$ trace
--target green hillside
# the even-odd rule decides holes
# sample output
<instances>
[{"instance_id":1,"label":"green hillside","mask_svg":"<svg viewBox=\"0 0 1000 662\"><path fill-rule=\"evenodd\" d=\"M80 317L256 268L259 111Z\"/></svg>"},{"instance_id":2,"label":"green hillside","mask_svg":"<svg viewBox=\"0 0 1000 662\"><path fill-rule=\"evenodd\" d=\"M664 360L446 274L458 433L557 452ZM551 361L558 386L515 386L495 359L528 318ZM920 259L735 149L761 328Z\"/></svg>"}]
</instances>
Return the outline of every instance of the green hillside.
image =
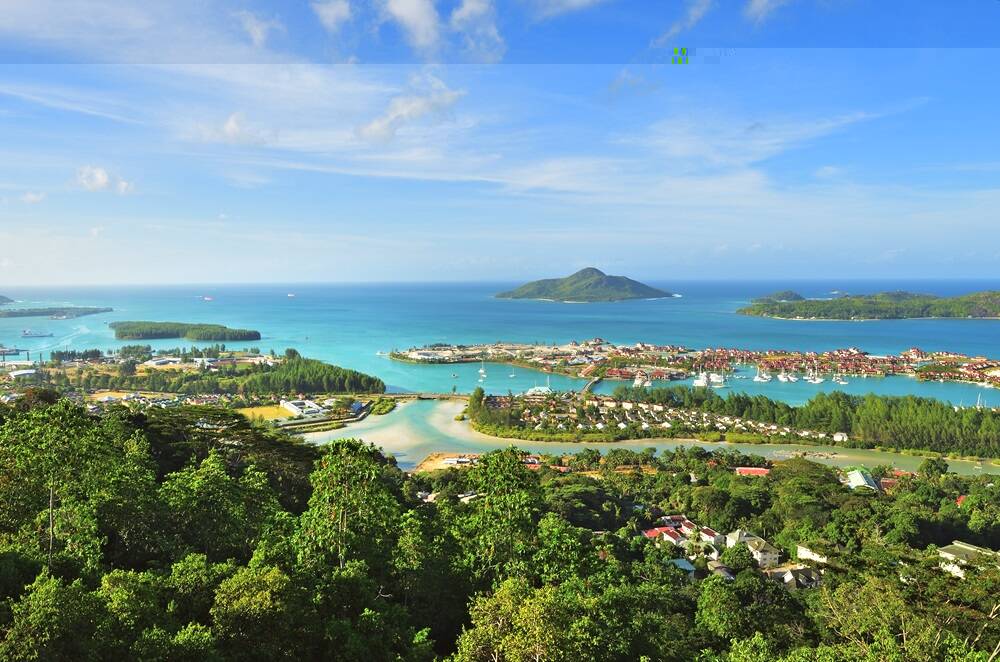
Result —
<instances>
[{"instance_id":1,"label":"green hillside","mask_svg":"<svg viewBox=\"0 0 1000 662\"><path fill-rule=\"evenodd\" d=\"M750 305L739 310L740 314L782 318L855 320L864 319L951 318L981 318L1000 317L1000 291L986 291L951 297L897 291L865 295L850 295L828 300L779 301L773 298L757 299Z\"/></svg>"},{"instance_id":2,"label":"green hillside","mask_svg":"<svg viewBox=\"0 0 1000 662\"><path fill-rule=\"evenodd\" d=\"M671 297L671 293L651 287L623 276L609 276L595 268L585 268L565 278L546 279L530 282L513 290L497 294L496 298L521 299L544 299L560 301L587 302L606 302L633 299L641 299Z\"/></svg>"}]
</instances>

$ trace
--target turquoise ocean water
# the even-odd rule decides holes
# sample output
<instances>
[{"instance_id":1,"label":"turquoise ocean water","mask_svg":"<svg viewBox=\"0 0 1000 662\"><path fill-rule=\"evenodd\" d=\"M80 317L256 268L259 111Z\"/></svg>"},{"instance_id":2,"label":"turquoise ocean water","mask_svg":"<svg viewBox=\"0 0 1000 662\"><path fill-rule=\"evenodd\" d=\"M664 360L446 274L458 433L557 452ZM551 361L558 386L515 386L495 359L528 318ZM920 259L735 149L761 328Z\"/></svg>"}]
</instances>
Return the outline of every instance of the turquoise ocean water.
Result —
<instances>
[{"instance_id":1,"label":"turquoise ocean water","mask_svg":"<svg viewBox=\"0 0 1000 662\"><path fill-rule=\"evenodd\" d=\"M681 294L681 298L601 304L579 304L497 300L491 296L515 283L429 284L188 285L180 286L6 288L1 292L19 302L8 306L87 305L114 307L112 313L67 320L36 318L0 319L0 343L43 353L59 348L110 348L119 346L106 322L128 319L218 323L261 330L261 342L228 344L233 347L257 345L264 351L296 347L302 354L378 375L395 391L469 391L478 385L478 365L425 366L396 363L377 353L431 343L473 343L497 341L565 341L599 336L616 343L648 342L685 345L693 348L728 347L822 350L855 346L872 353L898 352L913 346L928 350L943 349L1000 358L1000 320L913 320L853 322L816 322L771 320L739 316L734 311L751 298L788 287L808 296L830 296L833 290L858 293L900 289L945 295L1000 288L1000 281L957 281L649 282ZM1000 391L971 385L920 383L906 377L851 379L848 386L779 383L758 384L748 380L732 380L732 389L764 394L798 404L821 390L841 389L852 393L917 394L972 406L980 397L985 405L1000 406ZM520 391L546 383L547 376L535 372L499 366L489 366L483 387L492 392ZM553 389L578 388L582 382L552 375L550 384ZM55 334L52 338L21 339L22 329ZM152 341L153 347L175 347L180 340ZM604 383L598 390L611 391L616 383Z\"/></svg>"}]
</instances>

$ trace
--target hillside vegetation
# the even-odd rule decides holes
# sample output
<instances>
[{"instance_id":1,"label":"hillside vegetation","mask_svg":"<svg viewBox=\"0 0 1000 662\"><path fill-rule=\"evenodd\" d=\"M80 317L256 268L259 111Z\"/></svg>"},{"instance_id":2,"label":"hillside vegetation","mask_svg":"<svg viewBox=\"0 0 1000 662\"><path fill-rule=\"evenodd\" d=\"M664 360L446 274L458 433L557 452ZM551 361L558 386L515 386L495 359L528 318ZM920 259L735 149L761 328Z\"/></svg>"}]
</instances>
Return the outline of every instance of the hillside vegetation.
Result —
<instances>
[{"instance_id":1,"label":"hillside vegetation","mask_svg":"<svg viewBox=\"0 0 1000 662\"><path fill-rule=\"evenodd\" d=\"M951 297L947 297L898 291L865 295L850 295L827 300L778 300L774 296L756 300L750 305L739 310L740 314L782 318L827 319L845 320L874 319L940 318L983 318L1000 317L1000 291L986 291Z\"/></svg>"},{"instance_id":2,"label":"hillside vegetation","mask_svg":"<svg viewBox=\"0 0 1000 662\"><path fill-rule=\"evenodd\" d=\"M606 302L633 299L640 299L670 297L672 293L654 288L623 276L609 276L595 268L586 268L564 278L546 279L529 282L513 290L497 294L496 298L523 299L547 299L559 301L586 302Z\"/></svg>"}]
</instances>

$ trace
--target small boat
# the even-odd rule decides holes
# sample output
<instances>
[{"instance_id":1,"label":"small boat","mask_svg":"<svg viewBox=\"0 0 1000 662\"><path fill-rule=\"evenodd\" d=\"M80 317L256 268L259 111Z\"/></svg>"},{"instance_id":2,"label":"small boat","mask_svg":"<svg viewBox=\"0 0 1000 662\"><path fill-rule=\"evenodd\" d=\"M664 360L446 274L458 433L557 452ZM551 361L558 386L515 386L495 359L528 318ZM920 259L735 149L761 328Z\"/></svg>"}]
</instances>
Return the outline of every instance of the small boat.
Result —
<instances>
[{"instance_id":1,"label":"small boat","mask_svg":"<svg viewBox=\"0 0 1000 662\"><path fill-rule=\"evenodd\" d=\"M29 329L22 330L21 338L44 338L53 337L53 334L51 333L36 332Z\"/></svg>"},{"instance_id":2,"label":"small boat","mask_svg":"<svg viewBox=\"0 0 1000 662\"><path fill-rule=\"evenodd\" d=\"M485 364L484 360L482 361L481 362L481 368L477 371L480 375L484 376L486 375Z\"/></svg>"},{"instance_id":3,"label":"small boat","mask_svg":"<svg viewBox=\"0 0 1000 662\"><path fill-rule=\"evenodd\" d=\"M206 302L210 302L214 300L214 298L210 296L202 296L201 299Z\"/></svg>"},{"instance_id":4,"label":"small boat","mask_svg":"<svg viewBox=\"0 0 1000 662\"><path fill-rule=\"evenodd\" d=\"M704 372L700 372L692 383L692 387L703 388L708 386L708 375Z\"/></svg>"},{"instance_id":5,"label":"small boat","mask_svg":"<svg viewBox=\"0 0 1000 662\"><path fill-rule=\"evenodd\" d=\"M849 382L841 375L835 375L832 380L835 383L839 385L847 385Z\"/></svg>"},{"instance_id":6,"label":"small boat","mask_svg":"<svg viewBox=\"0 0 1000 662\"><path fill-rule=\"evenodd\" d=\"M452 373L452 375L451 375L453 379L457 379L458 378L458 374L456 373Z\"/></svg>"},{"instance_id":7,"label":"small boat","mask_svg":"<svg viewBox=\"0 0 1000 662\"><path fill-rule=\"evenodd\" d=\"M758 365L757 373L753 379L754 382L762 382L764 383L772 381L772 376L765 371L761 371Z\"/></svg>"},{"instance_id":8,"label":"small boat","mask_svg":"<svg viewBox=\"0 0 1000 662\"><path fill-rule=\"evenodd\" d=\"M729 387L724 374L710 373L709 378L711 387L717 389Z\"/></svg>"},{"instance_id":9,"label":"small boat","mask_svg":"<svg viewBox=\"0 0 1000 662\"><path fill-rule=\"evenodd\" d=\"M806 381L812 384L819 384L824 383L825 379L819 376L815 371L811 371L808 377L806 377Z\"/></svg>"},{"instance_id":10,"label":"small boat","mask_svg":"<svg viewBox=\"0 0 1000 662\"><path fill-rule=\"evenodd\" d=\"M777 376L777 377L779 381L784 383L789 381L788 376L784 370L782 370Z\"/></svg>"},{"instance_id":11,"label":"small boat","mask_svg":"<svg viewBox=\"0 0 1000 662\"><path fill-rule=\"evenodd\" d=\"M792 373L787 373L786 378L788 382L792 383L796 383L799 379L799 377Z\"/></svg>"},{"instance_id":12,"label":"small boat","mask_svg":"<svg viewBox=\"0 0 1000 662\"><path fill-rule=\"evenodd\" d=\"M296 295L293 293L288 293L286 296L289 298L295 298Z\"/></svg>"},{"instance_id":13,"label":"small boat","mask_svg":"<svg viewBox=\"0 0 1000 662\"><path fill-rule=\"evenodd\" d=\"M510 374L509 373L509 378L514 378L516 375L513 369L512 370Z\"/></svg>"}]
</instances>

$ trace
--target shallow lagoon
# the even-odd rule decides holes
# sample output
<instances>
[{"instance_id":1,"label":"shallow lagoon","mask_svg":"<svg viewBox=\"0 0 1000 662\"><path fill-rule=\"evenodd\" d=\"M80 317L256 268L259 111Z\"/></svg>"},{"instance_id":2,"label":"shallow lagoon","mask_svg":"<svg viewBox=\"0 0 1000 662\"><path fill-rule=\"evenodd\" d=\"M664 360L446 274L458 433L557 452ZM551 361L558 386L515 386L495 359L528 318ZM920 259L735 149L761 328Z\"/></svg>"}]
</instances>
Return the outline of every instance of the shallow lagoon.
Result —
<instances>
[{"instance_id":1,"label":"shallow lagoon","mask_svg":"<svg viewBox=\"0 0 1000 662\"><path fill-rule=\"evenodd\" d=\"M748 444L646 439L608 443L577 443L533 442L492 437L473 430L467 421L457 421L453 419L464 407L464 402L417 400L400 404L392 413L384 416L370 416L361 422L339 430L305 435L306 439L314 443L323 443L342 438L360 438L375 444L394 456L402 468L411 469L432 452L457 453L479 453L512 445L535 453L573 453L587 447L606 449L613 447L672 449L684 445L698 445L707 449L730 448L772 459L784 459L798 452L829 454L833 457L809 457L814 461L835 466L861 465L871 467L884 464L910 471L915 471L924 458L881 451L795 444ZM961 474L1000 473L1000 466L985 461L978 470L976 462L949 460L951 470Z\"/></svg>"}]
</instances>

